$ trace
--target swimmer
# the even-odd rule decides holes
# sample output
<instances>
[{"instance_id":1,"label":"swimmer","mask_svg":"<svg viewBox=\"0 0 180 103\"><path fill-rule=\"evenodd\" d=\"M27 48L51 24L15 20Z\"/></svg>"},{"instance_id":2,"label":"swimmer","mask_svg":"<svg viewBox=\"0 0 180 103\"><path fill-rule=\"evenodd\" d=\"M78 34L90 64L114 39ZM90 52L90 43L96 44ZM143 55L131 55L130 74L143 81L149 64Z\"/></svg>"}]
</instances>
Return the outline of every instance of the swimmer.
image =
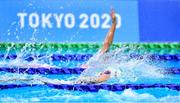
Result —
<instances>
[{"instance_id":1,"label":"swimmer","mask_svg":"<svg viewBox=\"0 0 180 103\"><path fill-rule=\"evenodd\" d=\"M99 58L103 55L108 52L111 45L113 41L114 35L116 28L116 23L117 25L115 13L114 9L112 9L110 15L111 15L112 23L111 27L108 33L107 34L103 44L103 46L100 50L100 52L98 52L97 58ZM111 71L109 70L106 71L100 74L98 78L96 78L100 80L97 81L95 80L96 83L101 83L107 81L110 77ZM90 66L88 64L84 64L80 66L83 68L87 68Z\"/></svg>"},{"instance_id":2,"label":"swimmer","mask_svg":"<svg viewBox=\"0 0 180 103\"><path fill-rule=\"evenodd\" d=\"M111 74L111 71L109 70L107 70L101 73L97 76L93 76L89 77L91 76L86 77L82 76L77 79L73 81L68 82L59 80L54 80L56 81L50 80L50 81L46 79L44 80L41 79L40 81L45 83L60 84L64 84L62 83L70 84L68 83L73 84L96 84L101 83L106 81L110 78ZM103 46L98 53L99 58L103 55L108 52L111 45L113 41L115 31L116 27L116 22L115 11L112 9L110 14L112 19L112 24L110 29L109 32L108 32L103 44ZM89 67L88 64L84 64L80 66L83 68L87 68Z\"/></svg>"},{"instance_id":3,"label":"swimmer","mask_svg":"<svg viewBox=\"0 0 180 103\"><path fill-rule=\"evenodd\" d=\"M97 77L92 76L94 77L84 77L80 78L70 81L65 81L57 79L53 79L52 81L52 79L44 78L18 78L6 79L0 80L0 82L23 82L36 81L43 82L41 83L47 84L51 83L52 84L94 84L101 83L107 80L107 78L111 78L110 77L111 72L110 71L106 71L102 73L99 73L101 74Z\"/></svg>"},{"instance_id":4,"label":"swimmer","mask_svg":"<svg viewBox=\"0 0 180 103\"><path fill-rule=\"evenodd\" d=\"M65 81L57 79L53 79L55 80L45 78L43 79L38 79L39 81L44 83L45 84L51 83L52 84L96 84L101 83L105 81L109 78L110 78L110 76L111 72L107 70L108 71L106 71L102 73L99 73L101 74L97 77L93 76L91 77L87 76L89 77L81 77L71 81Z\"/></svg>"}]
</instances>

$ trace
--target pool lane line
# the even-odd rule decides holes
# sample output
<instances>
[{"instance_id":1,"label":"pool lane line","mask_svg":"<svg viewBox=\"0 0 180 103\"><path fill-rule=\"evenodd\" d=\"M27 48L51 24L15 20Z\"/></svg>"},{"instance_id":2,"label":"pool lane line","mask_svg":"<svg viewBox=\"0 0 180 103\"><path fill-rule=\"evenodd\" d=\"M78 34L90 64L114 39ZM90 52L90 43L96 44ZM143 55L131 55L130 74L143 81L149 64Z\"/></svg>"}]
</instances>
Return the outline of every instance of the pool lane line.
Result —
<instances>
[{"instance_id":1,"label":"pool lane line","mask_svg":"<svg viewBox=\"0 0 180 103\"><path fill-rule=\"evenodd\" d=\"M21 68L5 67L0 67L0 71L2 71L12 73L27 74L32 74L30 75L39 74L45 75L48 74L54 75L67 74L80 74L87 68L69 68L65 67L59 68ZM170 75L174 74L172 75L180 75L180 68L176 68L174 67L172 68L166 68L157 70L157 72L164 74Z\"/></svg>"},{"instance_id":2,"label":"pool lane line","mask_svg":"<svg viewBox=\"0 0 180 103\"><path fill-rule=\"evenodd\" d=\"M33 61L35 59L39 59L46 58L52 61L86 61L90 59L93 55L94 54L63 54L65 55L60 54L44 55L42 54L38 55L34 55L31 54L27 55L24 57L20 57L27 61ZM154 54L148 56L144 56L139 54L129 54L131 55L127 55L127 57L137 59L144 59L144 57L145 57L151 60L157 60L172 61L180 61L180 54L170 55L172 54L166 54L162 55ZM4 54L0 54L0 59L4 59L4 58L8 60L13 60L17 58L18 56L15 54L10 54L6 55Z\"/></svg>"},{"instance_id":3,"label":"pool lane line","mask_svg":"<svg viewBox=\"0 0 180 103\"><path fill-rule=\"evenodd\" d=\"M98 49L102 47L102 44L100 43L0 43L0 48L5 49L7 49L9 47L13 47L17 50L24 48L24 47L33 48L37 50L42 49L55 49L55 50L60 48L61 49ZM169 42L165 43L160 43L158 42L154 43L150 43L146 42L148 43L114 43L110 46L113 48L128 47L134 47L146 49L180 49L180 43L176 42L168 43Z\"/></svg>"},{"instance_id":4,"label":"pool lane line","mask_svg":"<svg viewBox=\"0 0 180 103\"><path fill-rule=\"evenodd\" d=\"M86 92L98 92L100 89L112 91L124 91L126 89L139 90L139 89L158 88L165 88L173 90L180 91L180 84L158 84L160 83L156 84L52 84L48 83L50 84L0 84L0 90L10 89L26 87L44 86L47 86L51 88L63 90L81 91Z\"/></svg>"}]
</instances>

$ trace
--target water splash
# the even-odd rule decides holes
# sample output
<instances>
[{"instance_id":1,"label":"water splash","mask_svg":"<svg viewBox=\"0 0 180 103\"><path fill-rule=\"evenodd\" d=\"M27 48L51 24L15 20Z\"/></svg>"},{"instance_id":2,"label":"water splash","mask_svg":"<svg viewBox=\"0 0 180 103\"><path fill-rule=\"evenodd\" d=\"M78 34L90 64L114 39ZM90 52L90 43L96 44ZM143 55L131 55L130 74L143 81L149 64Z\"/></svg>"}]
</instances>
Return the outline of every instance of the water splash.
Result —
<instances>
[{"instance_id":1,"label":"water splash","mask_svg":"<svg viewBox=\"0 0 180 103\"><path fill-rule=\"evenodd\" d=\"M44 52L44 56L38 57L38 56L42 54L38 52L37 52L35 48L34 49L35 43L26 43L22 48L20 51L14 51L14 53L12 53L17 55L16 59L8 61L7 58L10 53L11 55L10 51L15 49L14 44L13 42L10 47L7 48L5 55L2 61L0 61L0 66L2 67L6 66L4 67L17 67L21 68L20 67L28 68L35 67L33 68L44 67L48 68L52 67L56 67L52 65L53 63L50 57L53 55L47 51L45 54ZM34 55L30 57L34 58L32 59L34 60L30 62L26 61L26 58L30 58L28 57L32 54ZM43 48L43 44L42 46L38 49L42 49Z\"/></svg>"},{"instance_id":2,"label":"water splash","mask_svg":"<svg viewBox=\"0 0 180 103\"><path fill-rule=\"evenodd\" d=\"M159 72L157 72L160 68L149 64L149 54L144 53L142 57L138 58L133 58L132 59L131 54L138 54L138 49L140 49L141 48L130 47L132 48L126 47L122 47L119 49L117 49L109 52L102 55L99 52L94 55L87 63L90 67L84 71L81 75L80 77L83 76L95 76L99 75L99 73L104 71L108 69L112 72L110 83L128 83L135 82L140 79L145 77L146 78L162 78L165 76ZM30 62L26 61L25 58L29 54L41 55L32 47L35 45L35 42L33 46L32 42L31 44L27 43L21 50L20 52L16 53L17 54L17 58L15 60L9 61L4 60L4 61L0 63L0 66L4 65L5 66L15 67L22 68L29 68L33 67L34 68L43 67L47 68L54 67L52 60L50 59L51 53L47 52L45 56L38 58L35 55L33 58L34 60ZM6 53L9 54L9 52Z\"/></svg>"},{"instance_id":3,"label":"water splash","mask_svg":"<svg viewBox=\"0 0 180 103\"><path fill-rule=\"evenodd\" d=\"M132 48L126 47L122 47L119 49L117 49L104 54L100 54L99 52L92 57L87 63L89 67L89 68L85 70L82 74L82 76L86 76L99 75L99 73L105 71L105 70L109 70L112 72L111 79L117 79L115 80L119 83L125 83L134 82L138 80L140 78L146 77L147 78L160 78L164 77L164 75L157 71L161 69L162 70L164 70L159 67L157 67L149 64L150 62L149 57L150 55L146 53L144 53L141 57L137 58L132 58L131 55L134 54L138 54L138 49L142 49L141 48L137 48L131 47Z\"/></svg>"}]
</instances>

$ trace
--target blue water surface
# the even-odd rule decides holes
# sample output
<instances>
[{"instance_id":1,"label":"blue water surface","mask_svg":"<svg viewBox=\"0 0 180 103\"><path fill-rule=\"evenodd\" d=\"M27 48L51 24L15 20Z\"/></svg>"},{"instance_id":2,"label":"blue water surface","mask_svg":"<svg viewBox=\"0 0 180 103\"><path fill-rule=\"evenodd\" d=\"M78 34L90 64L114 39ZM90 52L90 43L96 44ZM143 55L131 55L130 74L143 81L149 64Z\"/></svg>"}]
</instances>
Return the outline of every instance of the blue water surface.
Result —
<instances>
[{"instance_id":1,"label":"blue water surface","mask_svg":"<svg viewBox=\"0 0 180 103\"><path fill-rule=\"evenodd\" d=\"M42 86L28 87L18 88L12 89L8 89L0 90L0 101L5 102L5 101L12 102L47 102L49 101L54 102L180 102L180 92L175 90L173 90L166 88L151 88L135 90L127 89L123 91L112 92L112 91L105 90L101 90L98 92L88 92L78 91L60 90L49 87L45 85L40 85ZM154 84L158 83L163 84L180 84L179 80L180 76L180 75L167 74L162 78L146 78L140 77L135 81L131 81L127 83L134 84ZM4 78L18 77L35 78L40 78L44 77L52 79L68 80L72 80L79 77L79 75L78 74L54 75L33 75L21 74L9 73L1 71L0 76ZM149 64L154 65L158 67L163 68L180 67L180 62L178 61L154 61L149 63ZM78 67L86 61L53 61L51 65L55 65L61 67ZM110 80L110 81L105 82L105 84L112 84L115 82ZM144 68L144 72L145 70L149 68ZM120 83L123 84L127 84L125 83ZM1 62L3 61L2 59Z\"/></svg>"}]
</instances>

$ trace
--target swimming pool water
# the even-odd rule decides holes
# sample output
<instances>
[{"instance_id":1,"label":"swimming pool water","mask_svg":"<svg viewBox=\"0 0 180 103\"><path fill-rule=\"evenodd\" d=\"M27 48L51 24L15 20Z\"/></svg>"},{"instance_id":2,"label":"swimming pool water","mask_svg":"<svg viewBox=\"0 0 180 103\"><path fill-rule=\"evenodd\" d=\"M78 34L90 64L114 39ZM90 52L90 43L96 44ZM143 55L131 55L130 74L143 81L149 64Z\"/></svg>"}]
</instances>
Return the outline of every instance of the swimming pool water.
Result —
<instances>
[{"instance_id":1,"label":"swimming pool water","mask_svg":"<svg viewBox=\"0 0 180 103\"><path fill-rule=\"evenodd\" d=\"M135 90L127 89L123 91L115 92L110 91L106 90L101 90L98 92L92 92L72 91L55 89L44 85L44 86L27 87L21 88L8 89L0 90L0 101L3 102L28 102L32 101L37 102L69 102L118 102L180 102L180 92L175 90L173 90L166 88L151 88ZM179 79L180 81L180 75L173 75L167 74L165 77L161 78L156 78L150 77L146 78L139 76L137 80L133 81L129 81L128 83L135 84L154 84L158 83L165 84L180 84ZM23 74L9 73L1 71L0 74L1 81L2 79L13 78L40 78L45 77L54 79L69 80L77 78L80 75L76 74L56 75L33 75ZM87 61L51 61L50 65L55 65L59 67L71 67L71 68L80 66L83 63ZM154 65L163 68L179 67L180 69L180 61L154 61L149 64ZM105 83L109 84L114 83L117 81L110 80L106 82ZM66 53L71 54L79 54L79 52L68 52ZM1 63L8 60L5 60L1 58L0 61ZM148 70L148 68L144 68L144 71ZM91 52L91 54L95 54L95 50L94 52ZM49 63L49 61L45 61L43 62ZM63 52L64 55L66 52ZM123 84L122 81L121 84ZM59 52L54 52L57 53ZM89 51L88 54L90 53Z\"/></svg>"}]
</instances>

